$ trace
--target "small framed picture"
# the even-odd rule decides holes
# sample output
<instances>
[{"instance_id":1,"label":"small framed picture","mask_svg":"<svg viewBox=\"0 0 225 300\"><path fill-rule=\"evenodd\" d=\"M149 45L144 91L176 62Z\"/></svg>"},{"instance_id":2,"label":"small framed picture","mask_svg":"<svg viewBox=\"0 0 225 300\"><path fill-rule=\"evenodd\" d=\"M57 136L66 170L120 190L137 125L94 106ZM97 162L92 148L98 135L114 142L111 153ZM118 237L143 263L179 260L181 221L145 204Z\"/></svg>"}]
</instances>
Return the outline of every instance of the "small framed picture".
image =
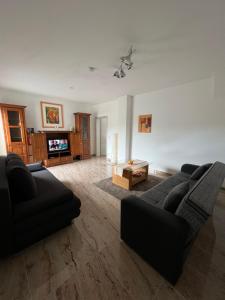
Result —
<instances>
[{"instance_id":1,"label":"small framed picture","mask_svg":"<svg viewBox=\"0 0 225 300\"><path fill-rule=\"evenodd\" d=\"M138 121L138 132L143 133L149 133L151 132L152 120L152 114L147 114L149 115L140 115Z\"/></svg>"},{"instance_id":2,"label":"small framed picture","mask_svg":"<svg viewBox=\"0 0 225 300\"><path fill-rule=\"evenodd\" d=\"M45 101L41 101L41 107L42 123L42 127L45 128L62 128L64 127L63 112L63 106L60 104L44 102Z\"/></svg>"}]
</instances>

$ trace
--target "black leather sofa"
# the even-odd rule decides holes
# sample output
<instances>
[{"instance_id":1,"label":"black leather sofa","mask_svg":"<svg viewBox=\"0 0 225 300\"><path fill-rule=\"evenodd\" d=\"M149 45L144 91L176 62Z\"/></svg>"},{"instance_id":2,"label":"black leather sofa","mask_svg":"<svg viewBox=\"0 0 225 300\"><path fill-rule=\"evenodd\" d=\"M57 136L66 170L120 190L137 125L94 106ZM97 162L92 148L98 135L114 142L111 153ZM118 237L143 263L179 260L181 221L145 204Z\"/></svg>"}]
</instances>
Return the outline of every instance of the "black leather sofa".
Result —
<instances>
[{"instance_id":1,"label":"black leather sofa","mask_svg":"<svg viewBox=\"0 0 225 300\"><path fill-rule=\"evenodd\" d=\"M48 235L65 226L70 224L73 219L79 216L81 202L73 193L58 180L46 169L39 164L34 164L25 166L20 157L12 153L4 157L0 157L0 233L1 239L0 256L4 256L16 252L33 243L38 241Z\"/></svg>"},{"instance_id":2,"label":"black leather sofa","mask_svg":"<svg viewBox=\"0 0 225 300\"><path fill-rule=\"evenodd\" d=\"M144 193L140 197L132 196L126 198L121 201L121 239L132 248L147 261L163 276L174 285L182 272L183 265L193 242L199 230L213 212L214 205L220 188L223 182L225 175L225 164L217 162L209 165L205 168L201 166L203 172L198 174L199 166L188 164L182 166L181 171L165 180L161 183ZM188 186L188 190L183 194L176 208L173 212L165 209L165 198L179 185L184 185Z\"/></svg>"}]
</instances>

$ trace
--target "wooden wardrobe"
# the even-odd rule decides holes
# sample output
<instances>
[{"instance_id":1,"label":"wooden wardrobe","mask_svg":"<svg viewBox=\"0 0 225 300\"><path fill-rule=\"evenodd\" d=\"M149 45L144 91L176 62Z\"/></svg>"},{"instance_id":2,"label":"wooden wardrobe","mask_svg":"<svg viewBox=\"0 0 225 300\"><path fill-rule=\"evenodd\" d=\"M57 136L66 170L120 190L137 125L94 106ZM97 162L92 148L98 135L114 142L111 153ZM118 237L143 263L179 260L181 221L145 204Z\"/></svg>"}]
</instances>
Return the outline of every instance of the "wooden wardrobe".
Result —
<instances>
[{"instance_id":1,"label":"wooden wardrobe","mask_svg":"<svg viewBox=\"0 0 225 300\"><path fill-rule=\"evenodd\" d=\"M16 153L17 154L22 158L25 163L28 163L28 148L26 128L25 117L25 106L12 105L8 104L0 103L0 108L2 116L2 121L4 132L5 137L5 141L7 153L12 152Z\"/></svg>"},{"instance_id":2,"label":"wooden wardrobe","mask_svg":"<svg viewBox=\"0 0 225 300\"><path fill-rule=\"evenodd\" d=\"M80 154L79 152L79 154L81 159L87 159L91 157L90 148L90 118L91 114L87 113L83 113L77 112L78 113L74 113L75 117L75 130L78 135L76 138L77 138L77 142Z\"/></svg>"}]
</instances>

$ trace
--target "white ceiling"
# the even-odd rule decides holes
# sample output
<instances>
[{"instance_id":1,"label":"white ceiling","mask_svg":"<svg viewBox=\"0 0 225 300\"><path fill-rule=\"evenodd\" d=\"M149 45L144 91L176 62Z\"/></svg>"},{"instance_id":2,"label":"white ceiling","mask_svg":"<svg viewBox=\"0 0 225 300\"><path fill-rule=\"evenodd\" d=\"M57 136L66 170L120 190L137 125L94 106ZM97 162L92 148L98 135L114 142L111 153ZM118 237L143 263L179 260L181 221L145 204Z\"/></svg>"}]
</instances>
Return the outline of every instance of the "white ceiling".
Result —
<instances>
[{"instance_id":1,"label":"white ceiling","mask_svg":"<svg viewBox=\"0 0 225 300\"><path fill-rule=\"evenodd\" d=\"M81 102L96 103L103 102L125 94L136 94L163 88L206 77L211 75L217 67L225 66L225 0L75 0L0 0L0 86L49 96L62 97ZM130 44L137 50L134 56L134 69L128 72L126 78L120 80L116 79L112 75L119 62L119 57L126 54ZM94 72L89 72L88 66L93 66L98 69Z\"/></svg>"}]
</instances>

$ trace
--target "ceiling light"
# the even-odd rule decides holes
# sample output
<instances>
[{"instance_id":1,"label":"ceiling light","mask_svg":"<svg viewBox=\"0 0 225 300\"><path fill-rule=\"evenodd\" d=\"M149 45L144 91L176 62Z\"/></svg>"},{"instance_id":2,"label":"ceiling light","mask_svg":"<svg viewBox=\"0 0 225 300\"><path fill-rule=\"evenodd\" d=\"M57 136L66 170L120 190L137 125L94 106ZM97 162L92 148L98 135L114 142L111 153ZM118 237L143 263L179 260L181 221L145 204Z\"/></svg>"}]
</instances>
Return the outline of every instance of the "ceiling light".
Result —
<instances>
[{"instance_id":1,"label":"ceiling light","mask_svg":"<svg viewBox=\"0 0 225 300\"><path fill-rule=\"evenodd\" d=\"M124 56L120 58L122 63L123 63L127 66L128 70L132 68L133 64L132 60L131 62L131 57L134 52L133 47L132 49L132 45L130 48L127 56Z\"/></svg>"},{"instance_id":2,"label":"ceiling light","mask_svg":"<svg viewBox=\"0 0 225 300\"><path fill-rule=\"evenodd\" d=\"M120 74L119 70L116 70L113 75L115 77L120 78Z\"/></svg>"},{"instance_id":3,"label":"ceiling light","mask_svg":"<svg viewBox=\"0 0 225 300\"><path fill-rule=\"evenodd\" d=\"M121 64L119 69L114 72L113 76L117 78L122 78L126 76L126 73L124 71L122 64Z\"/></svg>"},{"instance_id":4,"label":"ceiling light","mask_svg":"<svg viewBox=\"0 0 225 300\"><path fill-rule=\"evenodd\" d=\"M124 66L129 70L133 67L133 63L131 59L131 57L135 51L132 46L131 46L129 50L128 55L120 57L121 64L119 68L114 72L113 76L119 78L123 78L127 75L126 74L124 71L123 65Z\"/></svg>"},{"instance_id":5,"label":"ceiling light","mask_svg":"<svg viewBox=\"0 0 225 300\"><path fill-rule=\"evenodd\" d=\"M122 78L126 76L126 74L123 69L123 68L121 63L120 74L121 79Z\"/></svg>"}]
</instances>

